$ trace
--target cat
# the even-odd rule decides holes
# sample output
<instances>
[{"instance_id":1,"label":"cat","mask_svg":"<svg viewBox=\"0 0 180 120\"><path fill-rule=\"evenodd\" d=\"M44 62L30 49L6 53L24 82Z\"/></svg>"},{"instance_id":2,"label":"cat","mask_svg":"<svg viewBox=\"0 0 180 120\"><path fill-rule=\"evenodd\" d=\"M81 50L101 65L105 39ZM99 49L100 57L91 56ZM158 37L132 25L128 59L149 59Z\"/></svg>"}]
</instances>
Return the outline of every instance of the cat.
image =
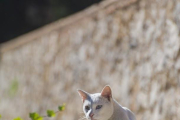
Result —
<instances>
[{"instance_id":1,"label":"cat","mask_svg":"<svg viewBox=\"0 0 180 120\"><path fill-rule=\"evenodd\" d=\"M83 110L87 119L92 120L136 120L135 116L128 108L124 107L121 106L117 101L112 98L112 94L110 86L105 86L101 92L101 93L90 94L84 91L79 89L77 90L79 94L82 99L83 105Z\"/></svg>"}]
</instances>

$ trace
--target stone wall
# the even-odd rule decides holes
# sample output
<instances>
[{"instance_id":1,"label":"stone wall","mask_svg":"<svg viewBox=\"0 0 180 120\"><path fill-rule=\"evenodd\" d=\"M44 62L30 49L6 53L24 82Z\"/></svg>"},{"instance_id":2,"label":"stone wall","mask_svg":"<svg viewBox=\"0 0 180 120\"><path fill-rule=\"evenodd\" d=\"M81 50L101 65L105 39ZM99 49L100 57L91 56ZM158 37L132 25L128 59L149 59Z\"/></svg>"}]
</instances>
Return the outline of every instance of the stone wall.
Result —
<instances>
[{"instance_id":1,"label":"stone wall","mask_svg":"<svg viewBox=\"0 0 180 120\"><path fill-rule=\"evenodd\" d=\"M4 120L10 120L15 117L20 116L26 120L28 120L28 112L37 112L42 115L46 114L46 109L51 109L56 110L58 105L63 103L67 103L67 108L64 112L57 115L53 120L77 120L81 118L82 106L81 100L77 93L76 89L81 88L91 93L100 92L104 85L109 84L112 88L114 98L122 105L128 107L136 114L137 120L180 120L180 85L179 81L180 75L180 1L176 0L161 0L157 1L153 0L129 0L113 1L103 2L68 18L58 21L26 35L20 37L8 43L1 45L0 52L0 114L2 114Z\"/></svg>"}]
</instances>

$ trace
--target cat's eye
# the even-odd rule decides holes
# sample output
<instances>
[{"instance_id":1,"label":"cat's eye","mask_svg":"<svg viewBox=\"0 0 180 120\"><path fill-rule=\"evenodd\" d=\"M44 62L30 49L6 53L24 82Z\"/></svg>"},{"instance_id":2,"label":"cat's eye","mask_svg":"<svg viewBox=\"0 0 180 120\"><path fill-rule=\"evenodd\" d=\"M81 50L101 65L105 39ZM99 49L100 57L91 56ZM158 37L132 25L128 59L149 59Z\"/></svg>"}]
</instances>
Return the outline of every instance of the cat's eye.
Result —
<instances>
[{"instance_id":1,"label":"cat's eye","mask_svg":"<svg viewBox=\"0 0 180 120\"><path fill-rule=\"evenodd\" d=\"M102 108L102 105L98 105L97 104L96 109L98 109Z\"/></svg>"},{"instance_id":2,"label":"cat's eye","mask_svg":"<svg viewBox=\"0 0 180 120\"><path fill-rule=\"evenodd\" d=\"M85 106L85 108L87 111L91 109L90 108L89 106Z\"/></svg>"}]
</instances>

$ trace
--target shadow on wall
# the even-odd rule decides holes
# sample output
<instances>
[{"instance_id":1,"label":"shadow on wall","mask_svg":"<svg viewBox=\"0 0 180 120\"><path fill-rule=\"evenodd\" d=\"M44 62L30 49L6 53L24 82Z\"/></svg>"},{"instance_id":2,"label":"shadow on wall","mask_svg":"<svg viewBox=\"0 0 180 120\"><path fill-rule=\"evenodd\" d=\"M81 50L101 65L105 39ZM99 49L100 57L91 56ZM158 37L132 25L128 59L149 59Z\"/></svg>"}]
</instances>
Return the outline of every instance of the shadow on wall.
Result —
<instances>
[{"instance_id":1,"label":"shadow on wall","mask_svg":"<svg viewBox=\"0 0 180 120\"><path fill-rule=\"evenodd\" d=\"M0 11L1 17L0 21L1 25L0 30L0 43L7 41L13 38L33 30L38 28L44 25L77 12L84 9L92 4L100 2L102 0L85 0L87 1L81 0L29 0L20 0L16 1L12 0L0 0Z\"/></svg>"}]
</instances>

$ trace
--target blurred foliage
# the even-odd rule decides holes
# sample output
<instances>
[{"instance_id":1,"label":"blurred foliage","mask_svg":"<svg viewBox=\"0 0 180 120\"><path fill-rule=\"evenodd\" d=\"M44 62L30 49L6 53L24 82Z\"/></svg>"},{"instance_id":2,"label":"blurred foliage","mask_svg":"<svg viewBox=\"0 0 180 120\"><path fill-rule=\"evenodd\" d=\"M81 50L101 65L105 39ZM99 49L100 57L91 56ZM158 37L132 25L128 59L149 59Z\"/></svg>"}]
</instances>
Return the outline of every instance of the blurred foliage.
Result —
<instances>
[{"instance_id":1,"label":"blurred foliage","mask_svg":"<svg viewBox=\"0 0 180 120\"><path fill-rule=\"evenodd\" d=\"M12 120L24 120L22 118L18 117L14 119Z\"/></svg>"},{"instance_id":2,"label":"blurred foliage","mask_svg":"<svg viewBox=\"0 0 180 120\"><path fill-rule=\"evenodd\" d=\"M100 2L102 0L17 0L0 0L0 12L1 16L0 23L0 43L8 40L20 35L49 23L66 16L70 15L83 9L93 4L94 3Z\"/></svg>"},{"instance_id":3,"label":"blurred foliage","mask_svg":"<svg viewBox=\"0 0 180 120\"><path fill-rule=\"evenodd\" d=\"M29 116L31 119L32 120L43 120L43 117L39 115L40 114L33 112L35 113L30 113Z\"/></svg>"},{"instance_id":4,"label":"blurred foliage","mask_svg":"<svg viewBox=\"0 0 180 120\"><path fill-rule=\"evenodd\" d=\"M65 104L62 105L61 104L58 108L58 110L59 111L55 112L52 110L47 110L47 116L41 116L37 113L36 112L30 113L29 114L29 118L30 116L31 120L43 120L44 117L55 117L57 112L60 112L65 110ZM20 117L16 117L18 118L14 118L13 120L24 120ZM1 113L0 115L0 120L1 118Z\"/></svg>"},{"instance_id":5,"label":"blurred foliage","mask_svg":"<svg viewBox=\"0 0 180 120\"><path fill-rule=\"evenodd\" d=\"M19 84L17 78L15 78L12 82L9 88L9 91L8 92L10 96L13 96L17 93Z\"/></svg>"},{"instance_id":6,"label":"blurred foliage","mask_svg":"<svg viewBox=\"0 0 180 120\"><path fill-rule=\"evenodd\" d=\"M56 114L55 113L53 110L47 110L47 116L50 117L55 117Z\"/></svg>"},{"instance_id":7,"label":"blurred foliage","mask_svg":"<svg viewBox=\"0 0 180 120\"><path fill-rule=\"evenodd\" d=\"M46 117L55 117L57 112L62 111L66 110L65 109L65 104L64 104L60 106L59 105L58 110L60 111L54 112L54 110L47 110L47 116L43 116ZM39 113L34 112L33 113L29 113L29 118L30 116L31 120L43 120L43 117L38 114ZM60 108L61 108L61 109L60 110Z\"/></svg>"},{"instance_id":8,"label":"blurred foliage","mask_svg":"<svg viewBox=\"0 0 180 120\"><path fill-rule=\"evenodd\" d=\"M64 104L58 107L59 112L60 111L64 111L65 109L66 104L64 102Z\"/></svg>"}]
</instances>

